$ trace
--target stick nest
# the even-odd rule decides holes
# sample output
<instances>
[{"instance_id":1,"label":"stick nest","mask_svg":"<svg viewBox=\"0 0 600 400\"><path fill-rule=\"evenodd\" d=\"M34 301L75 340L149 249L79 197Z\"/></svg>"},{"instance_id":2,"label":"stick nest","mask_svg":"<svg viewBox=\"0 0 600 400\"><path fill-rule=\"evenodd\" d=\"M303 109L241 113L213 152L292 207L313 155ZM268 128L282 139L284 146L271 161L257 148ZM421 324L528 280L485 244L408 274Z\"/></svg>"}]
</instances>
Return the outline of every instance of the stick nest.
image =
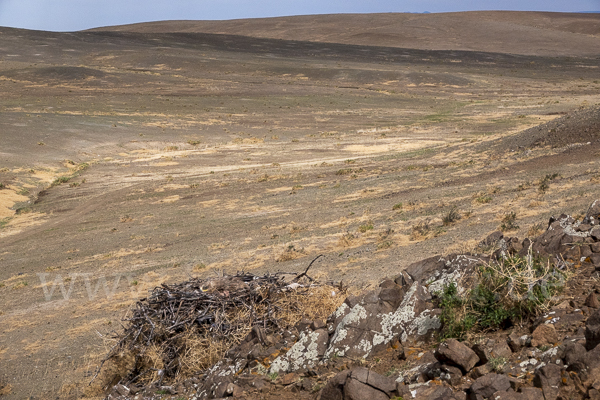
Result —
<instances>
[{"instance_id":1,"label":"stick nest","mask_svg":"<svg viewBox=\"0 0 600 400\"><path fill-rule=\"evenodd\" d=\"M123 331L114 337L115 343L100 365L99 369L108 361L101 380L106 388L117 383L149 382L154 381L175 382L201 373L216 363L228 349L242 341L254 326L261 326L267 334L280 334L304 318L325 320L344 300L345 289L332 283L318 283L306 275L307 270L290 280L283 274L257 276L249 273L241 273L208 279L195 278L179 284L163 285L154 289L147 298L139 300L125 319L126 323Z\"/></svg>"}]
</instances>

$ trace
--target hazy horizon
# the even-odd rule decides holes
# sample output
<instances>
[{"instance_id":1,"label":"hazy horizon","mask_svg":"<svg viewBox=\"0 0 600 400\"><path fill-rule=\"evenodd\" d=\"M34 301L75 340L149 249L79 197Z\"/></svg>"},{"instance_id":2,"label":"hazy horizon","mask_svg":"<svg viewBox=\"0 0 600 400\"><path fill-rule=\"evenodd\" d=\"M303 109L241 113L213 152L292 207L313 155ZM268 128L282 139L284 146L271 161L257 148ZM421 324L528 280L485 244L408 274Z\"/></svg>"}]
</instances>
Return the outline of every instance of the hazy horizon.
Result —
<instances>
[{"instance_id":1,"label":"hazy horizon","mask_svg":"<svg viewBox=\"0 0 600 400\"><path fill-rule=\"evenodd\" d=\"M409 1L375 0L368 3L355 0L335 0L327 3L314 0L299 2L269 0L258 3L247 0L205 0L201 1L183 0L150 0L144 3L131 0L84 1L80 0L0 0L0 26L51 31L74 31L99 27L166 20L222 20L307 15L360 13L430 13L495 10L518 11L577 12L598 12L600 8L600 0L574 0L567 3L557 0L544 1L538 0L525 2L513 0L505 1L500 8L497 2L486 0L476 2L471 0L462 0L450 3L438 0Z\"/></svg>"}]
</instances>

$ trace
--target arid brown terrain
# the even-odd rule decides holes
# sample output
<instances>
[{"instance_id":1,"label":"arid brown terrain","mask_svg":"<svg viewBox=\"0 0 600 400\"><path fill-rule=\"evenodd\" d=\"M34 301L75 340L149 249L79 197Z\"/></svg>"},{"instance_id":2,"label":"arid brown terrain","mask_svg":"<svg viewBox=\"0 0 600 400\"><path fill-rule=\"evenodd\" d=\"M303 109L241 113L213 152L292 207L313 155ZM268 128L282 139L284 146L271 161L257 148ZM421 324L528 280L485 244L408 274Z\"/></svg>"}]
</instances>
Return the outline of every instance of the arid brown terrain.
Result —
<instances>
[{"instance_id":1,"label":"arid brown terrain","mask_svg":"<svg viewBox=\"0 0 600 400\"><path fill-rule=\"evenodd\" d=\"M10 399L102 397L86 388L129 306L158 284L241 270L254 272L301 271L320 253L311 273L361 287L375 283L430 255L468 249L498 228L508 212L516 213L511 235L522 237L540 234L551 215L582 212L600 193L600 14L518 13L486 13L346 15L215 22L164 22L63 33L0 28L0 383L0 396Z\"/></svg>"}]
</instances>

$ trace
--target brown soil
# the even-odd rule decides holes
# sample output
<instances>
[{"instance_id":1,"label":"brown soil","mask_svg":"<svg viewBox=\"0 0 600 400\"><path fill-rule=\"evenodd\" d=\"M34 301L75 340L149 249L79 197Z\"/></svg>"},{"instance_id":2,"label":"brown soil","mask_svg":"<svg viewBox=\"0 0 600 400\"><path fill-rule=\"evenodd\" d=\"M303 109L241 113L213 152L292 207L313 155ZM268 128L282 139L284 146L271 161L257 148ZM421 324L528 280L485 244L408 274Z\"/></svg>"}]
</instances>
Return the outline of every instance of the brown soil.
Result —
<instances>
[{"instance_id":1,"label":"brown soil","mask_svg":"<svg viewBox=\"0 0 600 400\"><path fill-rule=\"evenodd\" d=\"M531 21L541 17L564 22L560 29L532 29L552 46L553 54L570 54L570 58L547 56L550 50L521 41L524 50L500 52L504 46L473 33L473 51L462 45L440 45L440 51L414 48L367 46L359 34L370 35L372 24L363 23L352 30L358 38L321 43L297 36L294 41L202 33L154 33L106 32L52 33L0 28L0 102L2 142L0 155L0 293L0 385L11 384L7 398L81 398L99 360L110 347L109 337L130 305L159 283L240 270L256 272L301 271L317 254L325 254L313 267L315 273L358 286L373 284L428 255L465 248L497 228L505 211L516 211L519 230L511 233L522 238L554 214L579 212L600 194L599 145L579 131L579 118L592 121L600 96L597 69L597 32L572 32L586 26L581 15L531 14ZM569 136L545 137L526 129L571 115ZM526 14L500 13L498 23L531 24ZM456 206L463 218L442 228L441 218ZM64 281L64 291L45 292L41 279ZM547 191L540 190L540 179L558 173ZM460 14L435 15L449 27ZM416 225L430 227L419 239L411 233Z\"/></svg>"}]
</instances>

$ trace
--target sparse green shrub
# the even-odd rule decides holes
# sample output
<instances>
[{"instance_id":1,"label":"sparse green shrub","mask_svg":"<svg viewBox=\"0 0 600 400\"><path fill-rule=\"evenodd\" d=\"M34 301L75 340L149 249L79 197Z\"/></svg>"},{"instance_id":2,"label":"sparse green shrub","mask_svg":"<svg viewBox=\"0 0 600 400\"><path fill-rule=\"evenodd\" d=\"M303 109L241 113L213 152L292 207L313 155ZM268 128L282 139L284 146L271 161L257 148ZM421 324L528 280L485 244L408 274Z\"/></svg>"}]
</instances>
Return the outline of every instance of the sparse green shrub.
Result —
<instances>
[{"instance_id":1,"label":"sparse green shrub","mask_svg":"<svg viewBox=\"0 0 600 400\"><path fill-rule=\"evenodd\" d=\"M399 202L401 203L396 203L392 208L392 210L401 210L403 206L403 203Z\"/></svg>"},{"instance_id":2,"label":"sparse green shrub","mask_svg":"<svg viewBox=\"0 0 600 400\"><path fill-rule=\"evenodd\" d=\"M5 189L6 188L5 184L0 182L0 189Z\"/></svg>"},{"instance_id":3,"label":"sparse green shrub","mask_svg":"<svg viewBox=\"0 0 600 400\"><path fill-rule=\"evenodd\" d=\"M489 359L490 366L492 371L494 371L500 373L502 372L502 367L506 364L507 360L505 357L493 357Z\"/></svg>"},{"instance_id":4,"label":"sparse green shrub","mask_svg":"<svg viewBox=\"0 0 600 400\"><path fill-rule=\"evenodd\" d=\"M485 195L478 196L476 199L477 202L481 204L486 204L492 201L492 197L490 195L484 194Z\"/></svg>"},{"instance_id":5,"label":"sparse green shrub","mask_svg":"<svg viewBox=\"0 0 600 400\"><path fill-rule=\"evenodd\" d=\"M53 181L51 186L57 186L63 183L67 183L70 179L70 177L66 176L60 176L62 177L58 177Z\"/></svg>"},{"instance_id":6,"label":"sparse green shrub","mask_svg":"<svg viewBox=\"0 0 600 400\"><path fill-rule=\"evenodd\" d=\"M566 272L559 269L549 263L533 257L531 253L527 257L515 256L507 257L498 261L493 261L480 267L474 283L460 294L455 282L448 284L437 294L439 307L442 311L440 318L442 325L440 335L442 339L449 338L465 339L470 333L497 329L513 325L521 320L532 318L549 309L559 293L563 290L568 276Z\"/></svg>"},{"instance_id":7,"label":"sparse green shrub","mask_svg":"<svg viewBox=\"0 0 600 400\"><path fill-rule=\"evenodd\" d=\"M517 230L519 227L516 223L516 213L513 211L509 211L511 212L506 213L502 219L501 222L500 230L504 232L505 231Z\"/></svg>"},{"instance_id":8,"label":"sparse green shrub","mask_svg":"<svg viewBox=\"0 0 600 400\"><path fill-rule=\"evenodd\" d=\"M188 140L188 142L187 143L193 146L196 146L201 143L199 140Z\"/></svg>"},{"instance_id":9,"label":"sparse green shrub","mask_svg":"<svg viewBox=\"0 0 600 400\"><path fill-rule=\"evenodd\" d=\"M370 220L368 223L361 225L358 227L359 232L364 233L370 230L373 230L374 228L373 224Z\"/></svg>"},{"instance_id":10,"label":"sparse green shrub","mask_svg":"<svg viewBox=\"0 0 600 400\"><path fill-rule=\"evenodd\" d=\"M541 193L545 193L548 188L549 190L549 186L550 182L560 176L557 172L553 174L547 174L545 177L541 178L538 187L539 192Z\"/></svg>"},{"instance_id":11,"label":"sparse green shrub","mask_svg":"<svg viewBox=\"0 0 600 400\"><path fill-rule=\"evenodd\" d=\"M458 207L453 207L447 214L443 216L442 221L444 226L450 225L451 224L461 219L461 215L457 208Z\"/></svg>"}]
</instances>

